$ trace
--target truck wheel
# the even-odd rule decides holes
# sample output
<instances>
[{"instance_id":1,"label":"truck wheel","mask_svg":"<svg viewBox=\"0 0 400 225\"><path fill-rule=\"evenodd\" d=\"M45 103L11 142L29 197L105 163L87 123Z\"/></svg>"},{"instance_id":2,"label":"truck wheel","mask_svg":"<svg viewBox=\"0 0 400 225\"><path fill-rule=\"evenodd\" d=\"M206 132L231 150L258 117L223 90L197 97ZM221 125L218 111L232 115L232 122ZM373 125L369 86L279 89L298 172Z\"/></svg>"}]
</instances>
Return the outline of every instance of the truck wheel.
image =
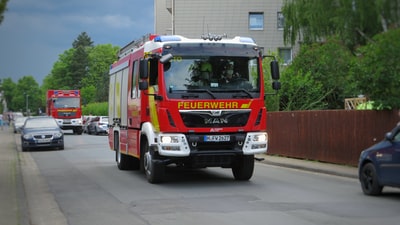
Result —
<instances>
[{"instance_id":1,"label":"truck wheel","mask_svg":"<svg viewBox=\"0 0 400 225\"><path fill-rule=\"evenodd\" d=\"M154 157L155 153L152 151L148 145L147 140L142 141L141 149L144 153L142 160L143 158L143 165L146 176L147 179L149 183L159 183L163 181L165 172L165 167L162 163L157 161Z\"/></svg>"},{"instance_id":2,"label":"truck wheel","mask_svg":"<svg viewBox=\"0 0 400 225\"><path fill-rule=\"evenodd\" d=\"M120 153L118 136L116 133L114 140L114 147L116 154L116 159L117 165L120 170L138 170L140 167L140 163L139 159L133 157L125 154Z\"/></svg>"},{"instance_id":3,"label":"truck wheel","mask_svg":"<svg viewBox=\"0 0 400 225\"><path fill-rule=\"evenodd\" d=\"M83 128L78 128L76 133L79 135L82 135L83 131Z\"/></svg>"},{"instance_id":4,"label":"truck wheel","mask_svg":"<svg viewBox=\"0 0 400 225\"><path fill-rule=\"evenodd\" d=\"M237 180L241 180L246 181L250 179L252 177L254 169L254 155L244 155L242 156L238 156L236 164L232 167L232 171L235 179Z\"/></svg>"}]
</instances>

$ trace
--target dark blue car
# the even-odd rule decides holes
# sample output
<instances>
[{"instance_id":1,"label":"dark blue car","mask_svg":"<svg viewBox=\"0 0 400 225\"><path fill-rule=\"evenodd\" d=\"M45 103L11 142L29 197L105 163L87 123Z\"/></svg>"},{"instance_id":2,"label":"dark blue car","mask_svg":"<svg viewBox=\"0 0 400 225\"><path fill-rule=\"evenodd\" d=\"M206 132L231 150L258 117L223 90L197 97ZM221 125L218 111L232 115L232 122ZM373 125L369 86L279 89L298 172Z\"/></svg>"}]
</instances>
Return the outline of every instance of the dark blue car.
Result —
<instances>
[{"instance_id":1,"label":"dark blue car","mask_svg":"<svg viewBox=\"0 0 400 225\"><path fill-rule=\"evenodd\" d=\"M26 120L21 130L21 143L22 151L26 151L31 149L46 148L53 148L64 149L64 135L61 129L53 117L31 117Z\"/></svg>"},{"instance_id":2,"label":"dark blue car","mask_svg":"<svg viewBox=\"0 0 400 225\"><path fill-rule=\"evenodd\" d=\"M382 141L361 152L358 166L359 174L359 178L363 192L367 195L380 195L384 186L400 187L400 126L396 126L392 131L387 133Z\"/></svg>"}]
</instances>

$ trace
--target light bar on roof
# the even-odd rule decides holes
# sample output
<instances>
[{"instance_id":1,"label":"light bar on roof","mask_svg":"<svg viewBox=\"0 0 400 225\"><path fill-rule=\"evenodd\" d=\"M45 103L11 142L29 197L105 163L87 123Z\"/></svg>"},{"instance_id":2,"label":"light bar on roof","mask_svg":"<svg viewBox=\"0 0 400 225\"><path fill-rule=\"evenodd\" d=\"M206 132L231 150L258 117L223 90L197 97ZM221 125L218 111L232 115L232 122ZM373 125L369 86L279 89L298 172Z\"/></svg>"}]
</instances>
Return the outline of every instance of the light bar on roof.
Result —
<instances>
[{"instance_id":1,"label":"light bar on roof","mask_svg":"<svg viewBox=\"0 0 400 225\"><path fill-rule=\"evenodd\" d=\"M178 36L174 36L169 35L165 36L158 36L154 38L154 41L157 42L175 41L181 41L181 38Z\"/></svg>"},{"instance_id":2,"label":"light bar on roof","mask_svg":"<svg viewBox=\"0 0 400 225\"><path fill-rule=\"evenodd\" d=\"M240 42L247 43L255 43L253 39L249 37L240 37L239 40Z\"/></svg>"}]
</instances>

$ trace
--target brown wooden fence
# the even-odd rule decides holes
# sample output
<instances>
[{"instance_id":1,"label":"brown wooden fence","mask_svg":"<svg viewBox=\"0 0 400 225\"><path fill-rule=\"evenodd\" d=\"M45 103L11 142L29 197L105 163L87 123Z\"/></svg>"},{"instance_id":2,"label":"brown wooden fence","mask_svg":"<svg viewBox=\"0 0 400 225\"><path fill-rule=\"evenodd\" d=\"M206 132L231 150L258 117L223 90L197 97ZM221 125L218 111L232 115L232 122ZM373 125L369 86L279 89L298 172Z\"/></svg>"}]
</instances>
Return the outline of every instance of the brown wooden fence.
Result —
<instances>
[{"instance_id":1,"label":"brown wooden fence","mask_svg":"<svg viewBox=\"0 0 400 225\"><path fill-rule=\"evenodd\" d=\"M301 111L279 112L269 112L267 123L269 138L268 154L272 155L276 155L341 164L357 166L359 155L362 150L382 140L386 132L390 131L396 124L399 120L397 110L389 111L359 110L325 110L323 111Z\"/></svg>"}]
</instances>

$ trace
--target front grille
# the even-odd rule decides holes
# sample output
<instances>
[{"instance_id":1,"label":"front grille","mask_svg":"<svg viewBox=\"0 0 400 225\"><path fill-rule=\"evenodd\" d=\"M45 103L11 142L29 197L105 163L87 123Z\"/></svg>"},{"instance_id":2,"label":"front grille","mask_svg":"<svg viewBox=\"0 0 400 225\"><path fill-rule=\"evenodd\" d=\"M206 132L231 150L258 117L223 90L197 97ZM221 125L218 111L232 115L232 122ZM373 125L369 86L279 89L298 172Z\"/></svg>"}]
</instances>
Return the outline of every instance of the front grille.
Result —
<instances>
[{"instance_id":1,"label":"front grille","mask_svg":"<svg viewBox=\"0 0 400 225\"><path fill-rule=\"evenodd\" d=\"M250 114L250 110L244 110L181 110L180 113L182 119L186 127L224 127L241 126L245 126L249 118Z\"/></svg>"},{"instance_id":2,"label":"front grille","mask_svg":"<svg viewBox=\"0 0 400 225\"><path fill-rule=\"evenodd\" d=\"M49 134L45 134L47 135L34 135L34 138L37 139L48 139L53 137L53 135Z\"/></svg>"},{"instance_id":3,"label":"front grille","mask_svg":"<svg viewBox=\"0 0 400 225\"><path fill-rule=\"evenodd\" d=\"M191 152L210 152L215 151L236 152L240 152L243 146L246 136L246 134L244 133L226 134L220 133L220 135L230 135L230 141L210 142L205 141L205 135L207 134L201 135L203 134L190 134L186 135L186 137L188 141Z\"/></svg>"},{"instance_id":4,"label":"front grille","mask_svg":"<svg viewBox=\"0 0 400 225\"><path fill-rule=\"evenodd\" d=\"M78 112L62 112L58 111L57 116L60 118L75 118L77 113Z\"/></svg>"}]
</instances>

